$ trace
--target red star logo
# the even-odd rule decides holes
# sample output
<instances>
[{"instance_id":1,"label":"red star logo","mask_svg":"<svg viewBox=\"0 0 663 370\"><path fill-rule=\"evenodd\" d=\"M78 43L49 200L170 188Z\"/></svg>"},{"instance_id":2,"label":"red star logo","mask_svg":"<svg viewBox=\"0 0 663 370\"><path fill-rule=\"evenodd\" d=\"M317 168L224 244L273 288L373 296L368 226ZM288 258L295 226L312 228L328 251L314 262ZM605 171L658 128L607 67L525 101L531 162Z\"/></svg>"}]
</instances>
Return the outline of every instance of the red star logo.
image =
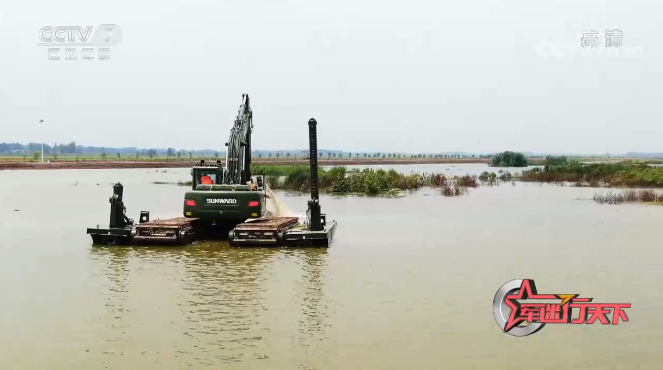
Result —
<instances>
[{"instance_id":1,"label":"red star logo","mask_svg":"<svg viewBox=\"0 0 663 370\"><path fill-rule=\"evenodd\" d=\"M524 279L518 292L518 293L506 296L505 300L505 304L511 308L511 314L509 319L504 328L504 332L507 332L514 327L519 325L525 321L524 319L520 318L521 309L520 304L517 300L536 299L560 299L556 295L548 294L541 295L537 294L537 290L534 281L530 279Z\"/></svg>"}]
</instances>

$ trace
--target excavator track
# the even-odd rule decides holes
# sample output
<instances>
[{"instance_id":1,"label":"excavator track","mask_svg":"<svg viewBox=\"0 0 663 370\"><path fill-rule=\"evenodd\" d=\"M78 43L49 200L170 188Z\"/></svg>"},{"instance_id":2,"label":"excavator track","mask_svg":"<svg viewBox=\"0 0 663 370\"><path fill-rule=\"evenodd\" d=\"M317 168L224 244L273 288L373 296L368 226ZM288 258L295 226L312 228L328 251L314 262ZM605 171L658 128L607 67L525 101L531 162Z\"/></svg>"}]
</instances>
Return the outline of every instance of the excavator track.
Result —
<instances>
[{"instance_id":1,"label":"excavator track","mask_svg":"<svg viewBox=\"0 0 663 370\"><path fill-rule=\"evenodd\" d=\"M135 226L135 234L133 237L133 242L146 243L164 243L180 245L190 244L194 237L194 228L196 220L198 219L180 217L176 218L161 220L155 220L139 224Z\"/></svg>"},{"instance_id":2,"label":"excavator track","mask_svg":"<svg viewBox=\"0 0 663 370\"><path fill-rule=\"evenodd\" d=\"M292 229L298 225L298 217L268 217L254 220L239 224L229 233L229 243L233 246L253 246L258 245L267 246L271 245L274 246L283 245L283 236L285 232Z\"/></svg>"}]
</instances>

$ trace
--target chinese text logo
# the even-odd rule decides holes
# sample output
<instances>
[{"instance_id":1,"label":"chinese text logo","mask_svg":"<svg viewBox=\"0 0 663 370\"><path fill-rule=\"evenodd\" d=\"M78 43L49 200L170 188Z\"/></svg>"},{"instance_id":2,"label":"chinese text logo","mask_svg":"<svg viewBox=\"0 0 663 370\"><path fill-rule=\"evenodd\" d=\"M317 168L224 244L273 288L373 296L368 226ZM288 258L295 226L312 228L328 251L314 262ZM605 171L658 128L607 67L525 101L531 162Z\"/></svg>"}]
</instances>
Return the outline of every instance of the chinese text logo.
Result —
<instances>
[{"instance_id":1,"label":"chinese text logo","mask_svg":"<svg viewBox=\"0 0 663 370\"><path fill-rule=\"evenodd\" d=\"M48 60L61 60L61 55L62 47L64 47L64 59L72 61L78 59L78 46L80 46L81 56L83 60L92 60L95 56L95 47L97 47L96 53L98 60L106 60L110 59L111 46L119 44L122 39L122 32L119 26L112 24L103 24L95 28L91 26L82 27L78 26L46 26L41 28L39 32L40 42L36 45L41 46L49 46L48 51Z\"/></svg>"},{"instance_id":2,"label":"chinese text logo","mask_svg":"<svg viewBox=\"0 0 663 370\"><path fill-rule=\"evenodd\" d=\"M611 30L609 29L605 31L605 47L621 47L622 45L623 31L616 29ZM590 29L582 31L581 44L582 47L597 47L599 42L599 31Z\"/></svg>"},{"instance_id":3,"label":"chinese text logo","mask_svg":"<svg viewBox=\"0 0 663 370\"><path fill-rule=\"evenodd\" d=\"M583 58L643 58L643 53L642 46L630 44L625 46L623 44L623 32L619 29L605 29L605 43L600 42L601 33L597 30L593 29L581 30L580 37L580 42L545 42L538 45L535 50L538 55L545 58L574 58L578 57Z\"/></svg>"},{"instance_id":4,"label":"chinese text logo","mask_svg":"<svg viewBox=\"0 0 663 370\"><path fill-rule=\"evenodd\" d=\"M627 323L628 318L624 309L632 307L630 303L593 303L593 298L580 298L578 294L538 294L534 281L529 279L523 280L512 280L506 283L497 291L493 303L493 311L496 322L505 333L519 337L534 334L543 328L545 324L593 324L597 321L605 325L618 325L620 319ZM538 303L537 301L562 301L553 303L547 302ZM574 309L578 311L578 316L573 318ZM612 319L608 319L610 314Z\"/></svg>"}]
</instances>

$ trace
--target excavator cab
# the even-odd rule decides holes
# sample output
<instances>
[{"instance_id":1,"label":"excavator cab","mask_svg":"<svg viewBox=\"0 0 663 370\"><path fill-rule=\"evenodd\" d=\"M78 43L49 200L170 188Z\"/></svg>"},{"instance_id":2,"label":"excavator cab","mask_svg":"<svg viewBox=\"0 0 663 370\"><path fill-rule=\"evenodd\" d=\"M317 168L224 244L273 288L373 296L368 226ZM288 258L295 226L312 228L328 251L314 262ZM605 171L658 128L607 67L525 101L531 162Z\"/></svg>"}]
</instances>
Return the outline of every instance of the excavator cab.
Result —
<instances>
[{"instance_id":1,"label":"excavator cab","mask_svg":"<svg viewBox=\"0 0 663 370\"><path fill-rule=\"evenodd\" d=\"M199 166L195 166L191 169L192 181L192 190L196 190L200 185L214 185L223 183L223 171L222 167L219 163L212 165L206 165L203 160Z\"/></svg>"}]
</instances>

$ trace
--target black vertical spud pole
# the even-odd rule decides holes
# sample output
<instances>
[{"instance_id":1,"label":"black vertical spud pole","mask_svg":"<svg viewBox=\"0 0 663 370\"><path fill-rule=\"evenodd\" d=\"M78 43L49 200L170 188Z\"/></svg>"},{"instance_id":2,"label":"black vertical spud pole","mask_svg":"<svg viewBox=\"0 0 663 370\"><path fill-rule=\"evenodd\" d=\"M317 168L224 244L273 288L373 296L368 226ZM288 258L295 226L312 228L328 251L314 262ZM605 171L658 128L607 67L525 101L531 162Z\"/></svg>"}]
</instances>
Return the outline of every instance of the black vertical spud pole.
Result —
<instances>
[{"instance_id":1,"label":"black vertical spud pole","mask_svg":"<svg viewBox=\"0 0 663 370\"><path fill-rule=\"evenodd\" d=\"M316 128L317 122L313 117L308 121L309 129L309 144L310 156L311 186L311 198L315 200L319 200L318 185L318 178L317 147L317 133Z\"/></svg>"},{"instance_id":2,"label":"black vertical spud pole","mask_svg":"<svg viewBox=\"0 0 663 370\"><path fill-rule=\"evenodd\" d=\"M313 231L322 231L321 214L319 202L318 175L318 166L317 157L318 153L317 144L317 133L316 128L317 122L313 117L308 121L309 129L309 148L311 184L311 199L308 203L309 207L309 228Z\"/></svg>"}]
</instances>

